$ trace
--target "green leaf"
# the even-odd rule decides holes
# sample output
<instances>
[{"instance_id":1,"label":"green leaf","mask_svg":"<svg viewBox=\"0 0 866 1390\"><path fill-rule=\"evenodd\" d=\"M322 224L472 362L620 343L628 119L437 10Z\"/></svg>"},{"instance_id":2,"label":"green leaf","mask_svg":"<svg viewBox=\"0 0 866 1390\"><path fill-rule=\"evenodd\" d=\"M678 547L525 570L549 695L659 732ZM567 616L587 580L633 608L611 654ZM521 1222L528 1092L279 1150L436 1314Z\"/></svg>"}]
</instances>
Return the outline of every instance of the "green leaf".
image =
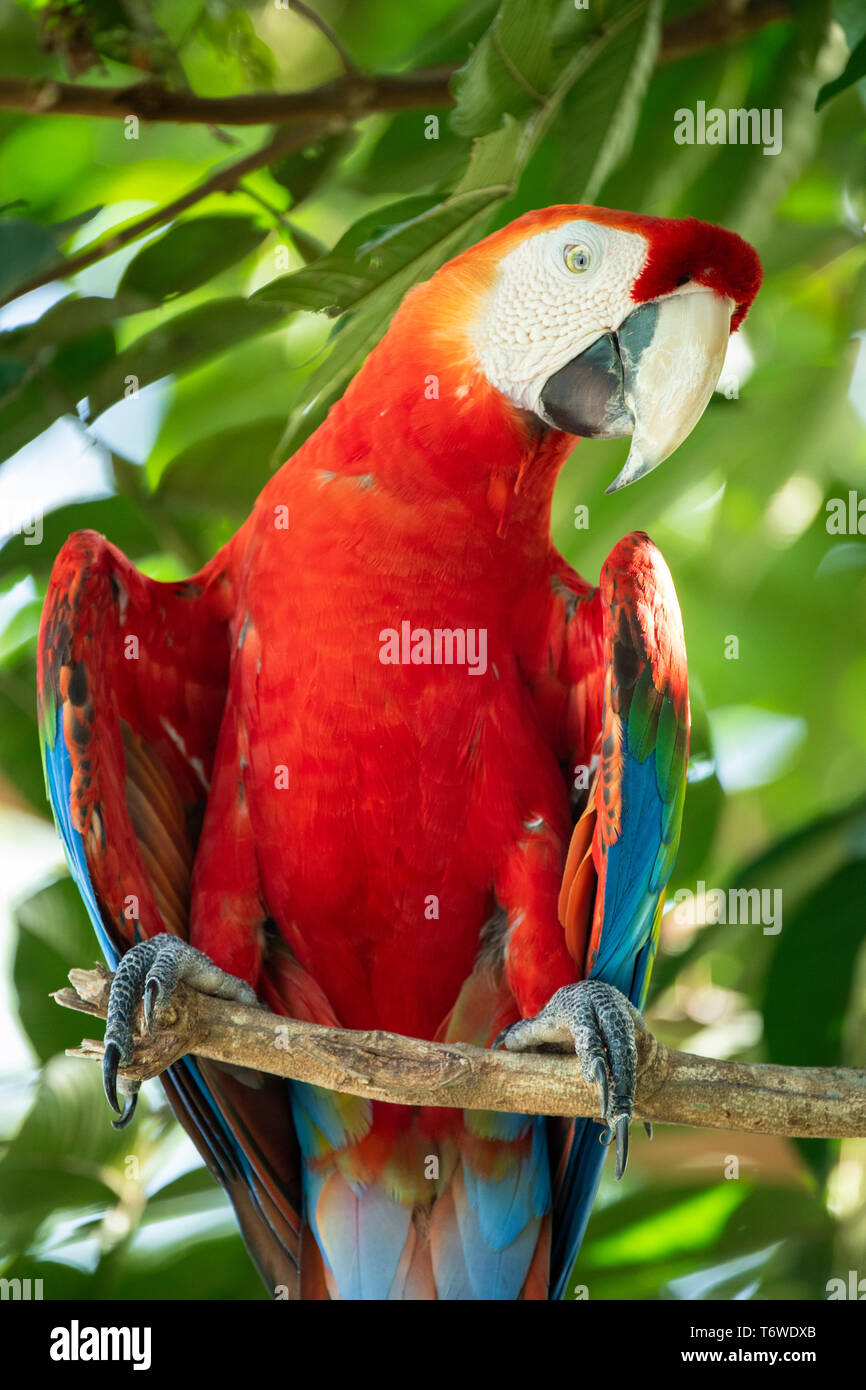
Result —
<instances>
[{"instance_id":1,"label":"green leaf","mask_svg":"<svg viewBox=\"0 0 866 1390\"><path fill-rule=\"evenodd\" d=\"M352 129L328 134L301 149L279 159L269 166L272 177L291 193L293 209L311 196L332 173L338 162L356 143L357 135Z\"/></svg>"},{"instance_id":2,"label":"green leaf","mask_svg":"<svg viewBox=\"0 0 866 1390\"><path fill-rule=\"evenodd\" d=\"M863 945L864 905L866 898L866 858L846 864L792 911L785 911L774 957L767 977L764 998L765 1033L770 1061L786 1065L835 1066L851 1060L845 1056L843 1042L846 1014L851 995L857 957Z\"/></svg>"},{"instance_id":3,"label":"green leaf","mask_svg":"<svg viewBox=\"0 0 866 1390\"><path fill-rule=\"evenodd\" d=\"M14 967L14 980L17 992L19 1017L25 1031L41 1061L46 1062L54 1055L79 1044L82 1032L82 1016L56 1005L49 994L67 985L68 971L74 967L85 968L101 957L96 939L76 886L70 878L63 878L26 900L16 911L15 920L18 936ZM62 854L58 839L58 857Z\"/></svg>"},{"instance_id":4,"label":"green leaf","mask_svg":"<svg viewBox=\"0 0 866 1390\"><path fill-rule=\"evenodd\" d=\"M41 377L24 383L0 409L0 458L9 458L44 431L63 415L75 415L76 396L58 384Z\"/></svg>"},{"instance_id":5,"label":"green leaf","mask_svg":"<svg viewBox=\"0 0 866 1390\"><path fill-rule=\"evenodd\" d=\"M287 332L248 339L229 352L188 374L178 382L145 471L148 480L155 489L166 466L205 435L229 431L253 421L282 415L284 422L312 363L310 359L320 350L327 324L307 316L296 321ZM213 515L206 515L208 529L212 528Z\"/></svg>"},{"instance_id":6,"label":"green leaf","mask_svg":"<svg viewBox=\"0 0 866 1390\"><path fill-rule=\"evenodd\" d=\"M850 54L848 61L841 75L829 83L825 83L820 89L814 106L817 112L834 97L866 76L866 35L856 45Z\"/></svg>"},{"instance_id":7,"label":"green leaf","mask_svg":"<svg viewBox=\"0 0 866 1390\"><path fill-rule=\"evenodd\" d=\"M650 1261L688 1250L704 1250L718 1238L732 1215L748 1196L749 1187L731 1182L722 1182L701 1191L688 1193L678 1202L669 1201L658 1211L602 1237L599 1232L583 1254L580 1262L589 1269L598 1266L603 1268L637 1260Z\"/></svg>"},{"instance_id":8,"label":"green leaf","mask_svg":"<svg viewBox=\"0 0 866 1390\"><path fill-rule=\"evenodd\" d=\"M608 119L603 137L599 142L593 165L580 195L580 201L592 202L613 169L626 158L631 148L647 88L654 68L659 47L664 0L650 0L643 22L628 26L613 41L593 71L591 81L595 90L602 90L606 81L614 85L619 97Z\"/></svg>"},{"instance_id":9,"label":"green leaf","mask_svg":"<svg viewBox=\"0 0 866 1390\"><path fill-rule=\"evenodd\" d=\"M144 246L128 265L120 282L118 294L141 294L156 303L188 293L251 253L269 233L251 217L228 215L213 215L187 219L177 223L157 239Z\"/></svg>"},{"instance_id":10,"label":"green leaf","mask_svg":"<svg viewBox=\"0 0 866 1390\"><path fill-rule=\"evenodd\" d=\"M42 602L41 598L34 598L19 609L15 615L0 634L0 667L11 667L34 645L40 621Z\"/></svg>"},{"instance_id":11,"label":"green leaf","mask_svg":"<svg viewBox=\"0 0 866 1390\"><path fill-rule=\"evenodd\" d=\"M133 295L112 298L96 297L79 297L72 295L58 302L32 323L0 333L0 359L15 359L32 364L36 358L43 357L57 347L83 338L114 323L118 319L149 308L147 301Z\"/></svg>"},{"instance_id":12,"label":"green leaf","mask_svg":"<svg viewBox=\"0 0 866 1390\"><path fill-rule=\"evenodd\" d=\"M352 166L351 177L352 186L379 198L384 191L398 195L408 188L452 190L468 155L467 142L456 134L445 117L439 118L437 138L427 138L427 114L416 109L397 113L389 120L380 137L366 154L366 162L359 170Z\"/></svg>"},{"instance_id":13,"label":"green leaf","mask_svg":"<svg viewBox=\"0 0 866 1390\"><path fill-rule=\"evenodd\" d=\"M140 1246L134 1241L116 1262L101 1261L95 1280L87 1284L88 1297L140 1301L187 1298L220 1302L242 1300L261 1301L269 1297L238 1233L213 1232L213 1215L203 1220L196 1237L185 1236L170 1243L152 1240L160 1228L146 1223L151 1240ZM218 1211L227 1227L232 1219Z\"/></svg>"},{"instance_id":14,"label":"green leaf","mask_svg":"<svg viewBox=\"0 0 866 1390\"><path fill-rule=\"evenodd\" d=\"M35 715L35 670L30 662L25 662L16 672L0 671L0 769L18 793L25 798L36 811L46 818L49 814L39 753L38 736Z\"/></svg>"},{"instance_id":15,"label":"green leaf","mask_svg":"<svg viewBox=\"0 0 866 1390\"><path fill-rule=\"evenodd\" d=\"M500 129L474 140L467 168L456 190L458 194L500 185L504 188L513 188L522 167L524 147L528 150L527 136L524 126L510 115L505 115Z\"/></svg>"},{"instance_id":16,"label":"green leaf","mask_svg":"<svg viewBox=\"0 0 866 1390\"><path fill-rule=\"evenodd\" d=\"M22 384L27 374L27 364L10 357L2 357L2 343L0 343L0 401L11 398Z\"/></svg>"},{"instance_id":17,"label":"green leaf","mask_svg":"<svg viewBox=\"0 0 866 1390\"><path fill-rule=\"evenodd\" d=\"M85 226L102 211L103 205L97 204L52 224L51 229L58 243L65 241L74 232Z\"/></svg>"},{"instance_id":18,"label":"green leaf","mask_svg":"<svg viewBox=\"0 0 866 1390\"><path fill-rule=\"evenodd\" d=\"M89 393L93 418L123 396L129 376L135 379L139 387L171 374L182 372L191 366L224 351L247 337L272 330L285 315L282 307L240 297L212 300L179 314L141 336L114 359L109 369L100 374Z\"/></svg>"},{"instance_id":19,"label":"green leaf","mask_svg":"<svg viewBox=\"0 0 866 1390\"><path fill-rule=\"evenodd\" d=\"M284 456L293 451L321 420L323 409L330 404L378 341L408 288L429 276L450 257L471 244L506 190L498 186L458 194L369 240L372 229L370 216L361 220L345 236L328 258L259 291L259 296L269 291L294 307L336 311L353 310L351 317L341 323L332 339L333 346L321 366L310 377L280 445ZM388 210L392 215L408 210L405 201ZM318 402L315 411L307 409L314 400Z\"/></svg>"},{"instance_id":20,"label":"green leaf","mask_svg":"<svg viewBox=\"0 0 866 1390\"><path fill-rule=\"evenodd\" d=\"M571 1283L588 1284L592 1301L670 1298L702 1299L741 1296L744 1287L759 1285L759 1298L815 1298L827 1277L833 1226L816 1191L793 1188L787 1171L776 1187L770 1154L760 1187L751 1185L743 1171L739 1180L706 1187L707 1174L719 1173L726 1153L714 1131L667 1130L674 1165L678 1149L682 1163L695 1174L693 1182L671 1187L667 1179L672 1167L650 1162L646 1174L650 1182L634 1182L630 1193L596 1204ZM640 1149L635 1147L634 1164L640 1164Z\"/></svg>"},{"instance_id":21,"label":"green leaf","mask_svg":"<svg viewBox=\"0 0 866 1390\"><path fill-rule=\"evenodd\" d=\"M284 217L283 224L289 233L293 246L304 263L308 264L319 259L328 253L328 246L319 239L312 235L289 219Z\"/></svg>"},{"instance_id":22,"label":"green leaf","mask_svg":"<svg viewBox=\"0 0 866 1390\"><path fill-rule=\"evenodd\" d=\"M10 295L18 285L22 285L35 275L54 264L58 257L56 240L49 228L25 218L13 217L0 220L0 295Z\"/></svg>"},{"instance_id":23,"label":"green leaf","mask_svg":"<svg viewBox=\"0 0 866 1390\"><path fill-rule=\"evenodd\" d=\"M101 208L97 205L60 222L48 225L23 217L0 217L0 296L13 295L16 286L25 284L29 279L59 262L61 246L75 230L89 222ZM14 202L6 204L0 213L22 205L24 200L18 199ZM35 134L36 126L29 127Z\"/></svg>"},{"instance_id":24,"label":"green leaf","mask_svg":"<svg viewBox=\"0 0 866 1390\"><path fill-rule=\"evenodd\" d=\"M72 399L77 402L87 395L92 380L115 360L116 348L114 333L111 328L103 328L65 344L58 345L48 376Z\"/></svg>"},{"instance_id":25,"label":"green leaf","mask_svg":"<svg viewBox=\"0 0 866 1390\"><path fill-rule=\"evenodd\" d=\"M284 415L256 420L202 438L169 462L162 473L157 491L158 497L168 502L186 504L194 508L223 511L244 516L271 475L270 460L286 426Z\"/></svg>"},{"instance_id":26,"label":"green leaf","mask_svg":"<svg viewBox=\"0 0 866 1390\"><path fill-rule=\"evenodd\" d=\"M572 88L565 102L563 122L570 135L562 151L563 179L573 189L575 202L592 202L609 174L626 156L631 145L658 48L663 0L651 0L649 6L625 8L606 35L590 41L585 50L589 58L592 43L599 47L579 81Z\"/></svg>"},{"instance_id":27,"label":"green leaf","mask_svg":"<svg viewBox=\"0 0 866 1390\"><path fill-rule=\"evenodd\" d=\"M178 1208L182 1209L182 1204L190 1199L202 1197L218 1199L220 1190L206 1167L202 1165L193 1168L177 1177L171 1179L151 1193L148 1199L147 1214L149 1219L158 1219L164 1215L165 1209Z\"/></svg>"},{"instance_id":28,"label":"green leaf","mask_svg":"<svg viewBox=\"0 0 866 1390\"><path fill-rule=\"evenodd\" d=\"M847 1063L864 1064L866 1056L846 1056L845 1033L853 980L857 978L857 962L863 947L863 904L866 899L866 858L846 865L793 912L786 912L766 982L763 1002L764 1030L769 1061L790 1066L835 1066ZM829 1140L798 1140L798 1147L819 1178L825 1174L830 1152Z\"/></svg>"},{"instance_id":29,"label":"green leaf","mask_svg":"<svg viewBox=\"0 0 866 1390\"><path fill-rule=\"evenodd\" d=\"M535 0L531 5L519 0L504 0L492 24L473 51L467 63L455 73L452 85L456 105L451 117L451 126L458 135L473 136L488 134L500 126L503 114L520 115L542 101L554 76L550 40L554 6L551 0Z\"/></svg>"},{"instance_id":30,"label":"green leaf","mask_svg":"<svg viewBox=\"0 0 866 1390\"><path fill-rule=\"evenodd\" d=\"M777 840L767 850L725 876L721 883L747 890L778 887L782 891L785 919L799 912L802 902L819 890L819 886L852 861L857 861L866 849L866 801L860 800L832 815L816 818ZM734 926L717 923L703 926L687 950L676 956L659 955L654 972L653 985L655 994L667 987L674 977L714 950L735 949L737 940L748 934L748 951L743 953L738 988L763 991L766 974L775 951L778 938L760 933L756 938L752 926ZM694 888L694 880L688 885L677 864L676 883ZM689 786L686 801L687 806L693 789Z\"/></svg>"},{"instance_id":31,"label":"green leaf","mask_svg":"<svg viewBox=\"0 0 866 1390\"><path fill-rule=\"evenodd\" d=\"M417 195L365 215L353 224L325 256L302 269L270 281L253 294L253 301L278 302L287 310L322 312L335 316L355 306L391 274L402 268L411 254L410 233L389 247L386 239L412 227L432 209L443 205L432 195ZM374 241L384 244L384 265L381 254L374 258L368 253Z\"/></svg>"},{"instance_id":32,"label":"green leaf","mask_svg":"<svg viewBox=\"0 0 866 1390\"><path fill-rule=\"evenodd\" d=\"M56 304L35 322L0 334L0 382L5 387L0 398L0 447L7 458L65 414L75 414L77 403L87 394L94 378L105 372L116 351L113 321L148 307L137 294L114 299L72 296Z\"/></svg>"},{"instance_id":33,"label":"green leaf","mask_svg":"<svg viewBox=\"0 0 866 1390\"><path fill-rule=\"evenodd\" d=\"M120 1175L123 1157L136 1149L136 1133L145 1112L132 1121L134 1128L116 1132L111 1126L98 1068L76 1059L55 1056L47 1066L40 1079L33 1106L0 1162L0 1226L7 1249L23 1250L58 1211L73 1209L101 1214L116 1201L116 1188L112 1188L112 1174ZM55 1007L48 999L45 1007Z\"/></svg>"},{"instance_id":34,"label":"green leaf","mask_svg":"<svg viewBox=\"0 0 866 1390\"><path fill-rule=\"evenodd\" d=\"M507 114L500 128L475 140L469 166L457 190L463 192L495 179L521 188L502 208L497 225L502 225L529 207L550 201L548 173L538 178L537 167L548 168L552 149L559 145L564 160L581 162L578 170L569 169L564 197L573 200L580 197L580 190L596 185L625 153L636 122L658 41L661 0L652 0L648 11L644 1L615 0L605 15L605 28L597 29L579 22L565 49L565 62L558 61L550 89L520 123ZM599 118L589 122L581 105L583 125L574 139L574 119L559 114L572 93L574 102L585 102L586 93L601 92L607 105ZM527 200L524 191L537 184L541 191ZM620 104L623 108L619 120L613 119ZM569 137L562 141L563 128Z\"/></svg>"}]
</instances>

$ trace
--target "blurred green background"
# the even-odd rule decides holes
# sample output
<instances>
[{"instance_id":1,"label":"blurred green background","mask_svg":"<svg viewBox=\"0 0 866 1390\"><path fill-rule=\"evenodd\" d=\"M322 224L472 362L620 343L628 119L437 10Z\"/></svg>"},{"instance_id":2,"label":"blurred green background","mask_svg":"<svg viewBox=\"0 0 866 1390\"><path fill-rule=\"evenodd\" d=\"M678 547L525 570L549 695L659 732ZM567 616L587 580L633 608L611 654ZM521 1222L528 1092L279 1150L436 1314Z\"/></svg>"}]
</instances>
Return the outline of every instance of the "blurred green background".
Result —
<instances>
[{"instance_id":1,"label":"blurred green background","mask_svg":"<svg viewBox=\"0 0 866 1390\"><path fill-rule=\"evenodd\" d=\"M62 1056L88 1026L48 1000L71 966L92 963L97 948L46 811L34 716L34 640L48 573L64 537L80 525L100 529L150 575L168 579L192 572L236 529L271 470L313 429L383 330L405 289L463 246L530 207L585 200L649 213L715 219L754 241L767 278L704 419L670 462L624 494L603 496L626 453L624 443L581 444L559 480L554 539L590 580L616 539L637 526L650 532L669 560L683 609L694 701L693 756L683 842L672 888L756 887L783 892L782 930L717 923L666 916L649 1011L651 1028L667 1042L710 1055L795 1064L866 1064L866 530L828 531L828 501L866 498L866 8L860 3L686 4L493 0L312 0L340 44L309 18L277 3L0 0L1 77L72 80L115 89L144 79L210 96L301 90L341 77L344 50L364 75L459 67L440 103L319 122L300 145L172 216L170 202L269 142L271 127L127 122L122 101L113 118L0 110L0 912L5 973L0 1059L0 1275L43 1278L45 1297L264 1298L225 1203L151 1083L131 1129L113 1132L95 1068ZM627 1181L605 1180L575 1275L593 1298L826 1298L828 1279L866 1274L866 1141L808 1141L660 1127L652 1144L636 1133ZM697 104L782 111L782 148L674 143L675 111ZM153 230L80 270L64 261L151 213ZM589 528L575 529L575 506L589 507Z\"/></svg>"}]
</instances>

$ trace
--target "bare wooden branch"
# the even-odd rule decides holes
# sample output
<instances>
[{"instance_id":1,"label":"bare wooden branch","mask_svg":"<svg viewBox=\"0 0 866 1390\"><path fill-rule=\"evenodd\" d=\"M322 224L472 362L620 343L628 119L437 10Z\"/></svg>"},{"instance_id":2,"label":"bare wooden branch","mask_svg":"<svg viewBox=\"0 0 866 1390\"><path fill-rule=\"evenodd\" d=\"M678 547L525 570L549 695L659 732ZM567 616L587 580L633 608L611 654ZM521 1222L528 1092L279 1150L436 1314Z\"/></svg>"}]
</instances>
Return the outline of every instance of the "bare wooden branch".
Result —
<instances>
[{"instance_id":1,"label":"bare wooden branch","mask_svg":"<svg viewBox=\"0 0 866 1390\"><path fill-rule=\"evenodd\" d=\"M352 68L336 79L305 91L252 93L225 97L204 97L151 80L118 89L42 78L0 77L0 108L38 115L78 115L119 120L134 114L144 121L202 124L216 126L266 125L301 119L339 117L352 121L375 111L390 112L407 109L433 110L454 104L450 89L454 66L444 66L397 75L363 76ZM704 9L670 22L664 28L657 61L664 63L744 39L773 22L792 18L792 0L716 0Z\"/></svg>"},{"instance_id":2,"label":"bare wooden branch","mask_svg":"<svg viewBox=\"0 0 866 1390\"><path fill-rule=\"evenodd\" d=\"M141 1080L152 1078L188 1053L385 1102L571 1116L597 1116L596 1089L584 1081L576 1057L493 1052L464 1044L437 1044L378 1031L350 1031L320 1027L204 995L181 986L162 1016L160 1032L141 1041L132 1064L120 1074ZM843 1068L803 1068L718 1060L675 1051L647 1033L640 1036L636 1118L646 1121L804 1137L866 1137L866 1070ZM111 976L102 966L93 971L71 970L72 986L53 995L60 1005L105 1018ZM87 1040L69 1054L101 1061L103 1043Z\"/></svg>"},{"instance_id":3,"label":"bare wooden branch","mask_svg":"<svg viewBox=\"0 0 866 1390\"><path fill-rule=\"evenodd\" d=\"M794 8L788 0L736 0L718 0L705 8L672 21L664 27L659 61L670 62L712 48L726 46L752 35L773 22L790 19Z\"/></svg>"},{"instance_id":4,"label":"bare wooden branch","mask_svg":"<svg viewBox=\"0 0 866 1390\"><path fill-rule=\"evenodd\" d=\"M267 92L214 97L199 96L187 90L170 88L157 81L140 82L119 89L38 78L0 77L0 107L40 115L78 115L117 120L133 115L146 122L243 126L279 124L300 119L343 118L351 121L375 111L390 112L406 109L436 109L454 103L448 89L453 67L441 67L395 76L364 76L351 72L316 87L301 92Z\"/></svg>"}]
</instances>

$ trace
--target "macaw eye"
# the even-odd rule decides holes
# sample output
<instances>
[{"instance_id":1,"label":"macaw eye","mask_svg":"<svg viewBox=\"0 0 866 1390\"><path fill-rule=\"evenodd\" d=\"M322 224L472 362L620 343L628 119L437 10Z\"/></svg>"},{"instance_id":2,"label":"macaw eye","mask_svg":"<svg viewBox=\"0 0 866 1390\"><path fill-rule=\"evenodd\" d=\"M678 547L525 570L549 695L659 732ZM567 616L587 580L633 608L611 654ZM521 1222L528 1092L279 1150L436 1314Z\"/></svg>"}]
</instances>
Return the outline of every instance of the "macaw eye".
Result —
<instances>
[{"instance_id":1,"label":"macaw eye","mask_svg":"<svg viewBox=\"0 0 866 1390\"><path fill-rule=\"evenodd\" d=\"M577 244L566 247L564 253L565 266L573 273L582 273L589 269L591 262L591 253L586 246Z\"/></svg>"}]
</instances>

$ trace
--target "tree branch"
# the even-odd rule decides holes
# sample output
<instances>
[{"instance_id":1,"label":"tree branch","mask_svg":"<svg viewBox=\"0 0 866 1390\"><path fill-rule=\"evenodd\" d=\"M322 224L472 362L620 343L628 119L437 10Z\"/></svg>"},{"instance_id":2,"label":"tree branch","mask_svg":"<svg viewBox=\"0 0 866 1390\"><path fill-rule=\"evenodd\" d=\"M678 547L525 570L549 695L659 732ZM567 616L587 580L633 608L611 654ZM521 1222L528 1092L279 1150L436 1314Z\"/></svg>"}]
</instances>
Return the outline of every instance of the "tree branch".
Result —
<instances>
[{"instance_id":1,"label":"tree branch","mask_svg":"<svg viewBox=\"0 0 866 1390\"><path fill-rule=\"evenodd\" d=\"M152 1078L188 1053L390 1103L453 1107L567 1116L597 1116L597 1092L583 1077L575 1057L494 1052L463 1044L436 1044L377 1031L359 1032L319 1027L211 997L179 985L170 1006L162 1012L160 1032L143 1040L124 1076L141 1080ZM704 1058L670 1049L647 1033L638 1036L639 1064L635 1116L640 1120L802 1137L866 1137L866 1069L788 1067ZM105 1018L111 977L103 966L92 971L72 970L71 985L53 996L60 1005ZM101 1061L103 1044L87 1040L69 1054Z\"/></svg>"},{"instance_id":2,"label":"tree branch","mask_svg":"<svg viewBox=\"0 0 866 1390\"><path fill-rule=\"evenodd\" d=\"M664 28L659 62L671 62L709 49L733 44L758 32L772 22L791 19L794 11L791 0L745 0L717 0L717 3L668 23Z\"/></svg>"},{"instance_id":3,"label":"tree branch","mask_svg":"<svg viewBox=\"0 0 866 1390\"><path fill-rule=\"evenodd\" d=\"M375 111L390 112L407 109L433 109L453 105L450 84L455 67L443 66L405 74L364 77L352 69L333 80L303 92L245 94L226 97L204 97L157 82L144 82L117 89L38 78L0 77L0 108L37 115L80 115L117 120L133 114L146 121L240 126L280 123L297 119L338 117L350 122ZM747 38L772 22L792 18L792 0L726 0L666 24L657 61L665 63Z\"/></svg>"},{"instance_id":4,"label":"tree branch","mask_svg":"<svg viewBox=\"0 0 866 1390\"><path fill-rule=\"evenodd\" d=\"M307 145L324 133L339 127L335 117L330 120L307 121L292 128L278 131L266 145L235 162L222 168L172 201L137 220L115 230L94 244L38 273L25 282L17 285L0 301L0 308L20 297L48 283L70 277L170 221L214 193L234 191L245 176L283 156Z\"/></svg>"},{"instance_id":5,"label":"tree branch","mask_svg":"<svg viewBox=\"0 0 866 1390\"><path fill-rule=\"evenodd\" d=\"M0 77L0 109L18 110L37 115L79 115L120 120L132 114L145 121L239 126L277 124L298 119L337 117L352 121L375 111L389 112L415 108L429 109L454 104L448 89L453 68L448 66L395 76L362 76L351 72L304 92L263 92L224 97L204 97L185 90L170 89L159 82L143 82L117 89L43 79Z\"/></svg>"}]
</instances>

